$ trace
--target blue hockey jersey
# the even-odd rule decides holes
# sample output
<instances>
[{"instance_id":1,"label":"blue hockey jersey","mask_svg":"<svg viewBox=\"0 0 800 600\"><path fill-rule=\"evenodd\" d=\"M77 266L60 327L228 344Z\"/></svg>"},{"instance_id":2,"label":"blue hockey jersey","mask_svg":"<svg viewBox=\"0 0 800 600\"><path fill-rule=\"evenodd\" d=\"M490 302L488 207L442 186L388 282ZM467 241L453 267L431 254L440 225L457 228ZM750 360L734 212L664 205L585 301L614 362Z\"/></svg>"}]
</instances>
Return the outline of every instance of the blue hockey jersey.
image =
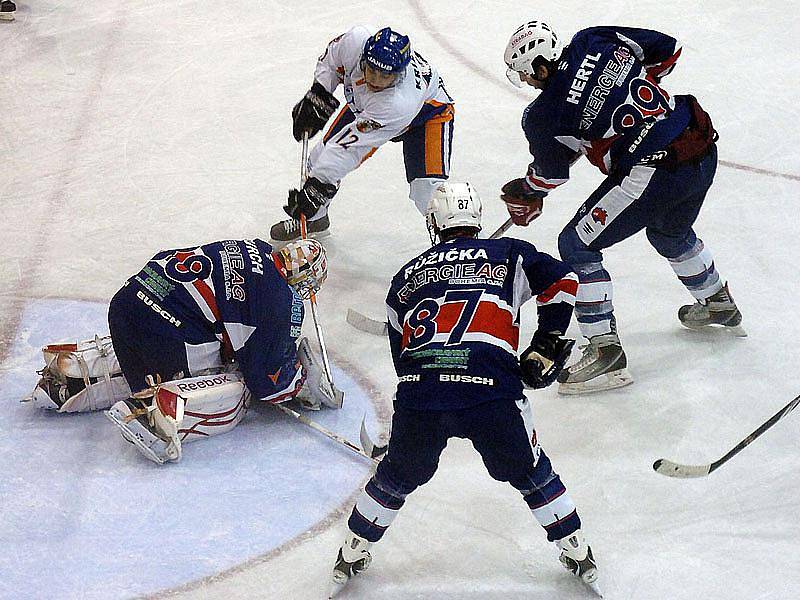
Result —
<instances>
[{"instance_id":1,"label":"blue hockey jersey","mask_svg":"<svg viewBox=\"0 0 800 600\"><path fill-rule=\"evenodd\" d=\"M524 111L522 124L533 158L526 181L534 190L544 195L568 180L570 165L582 153L605 174L617 169L629 168L638 161L663 149L686 129L691 117L685 96L670 96L660 85L661 79L671 72L682 51L675 38L652 30L605 26L586 29L577 33L566 48L545 89Z\"/></svg>"},{"instance_id":2,"label":"blue hockey jersey","mask_svg":"<svg viewBox=\"0 0 800 600\"><path fill-rule=\"evenodd\" d=\"M129 279L127 285L138 286L137 297L152 308L159 309L172 326L171 334L184 340L190 360L194 348L218 348L224 362L235 360L247 386L255 398L276 402L295 393L303 383L303 375L297 359L296 340L300 336L304 311L303 302L277 270L271 258L272 247L261 239L220 241L193 248L166 250L155 255L140 272Z\"/></svg>"},{"instance_id":3,"label":"blue hockey jersey","mask_svg":"<svg viewBox=\"0 0 800 600\"><path fill-rule=\"evenodd\" d=\"M395 401L397 405L420 410L452 410L500 399L516 400L522 397L523 389L517 355L519 344L519 308L535 295L538 308L538 326L541 331L564 333L569 325L578 285L577 277L566 264L540 252L532 244L511 238L489 239L457 238L437 245L409 262L394 277L386 300L391 351L399 381Z\"/></svg>"}]
</instances>

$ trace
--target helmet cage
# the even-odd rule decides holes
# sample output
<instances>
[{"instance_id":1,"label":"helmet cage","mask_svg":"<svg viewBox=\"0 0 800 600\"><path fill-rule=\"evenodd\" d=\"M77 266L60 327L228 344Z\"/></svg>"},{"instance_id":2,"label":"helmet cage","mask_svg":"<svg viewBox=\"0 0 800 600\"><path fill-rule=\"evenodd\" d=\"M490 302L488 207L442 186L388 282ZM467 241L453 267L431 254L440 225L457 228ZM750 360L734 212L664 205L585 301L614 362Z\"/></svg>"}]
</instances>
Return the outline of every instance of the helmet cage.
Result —
<instances>
[{"instance_id":1,"label":"helmet cage","mask_svg":"<svg viewBox=\"0 0 800 600\"><path fill-rule=\"evenodd\" d=\"M308 238L289 243L275 253L281 264L281 270L285 277L287 282L302 299L308 299L320 289L327 277L327 261L324 248L320 242L312 238Z\"/></svg>"}]
</instances>

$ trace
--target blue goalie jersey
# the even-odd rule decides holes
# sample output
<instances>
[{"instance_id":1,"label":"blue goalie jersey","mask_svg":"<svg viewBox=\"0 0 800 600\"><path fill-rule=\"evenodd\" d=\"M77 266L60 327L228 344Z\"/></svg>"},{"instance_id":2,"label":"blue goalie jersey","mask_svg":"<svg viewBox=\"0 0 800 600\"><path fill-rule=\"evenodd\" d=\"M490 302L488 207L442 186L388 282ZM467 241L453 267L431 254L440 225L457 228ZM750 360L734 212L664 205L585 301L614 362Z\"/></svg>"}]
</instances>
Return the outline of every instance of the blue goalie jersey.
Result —
<instances>
[{"instance_id":1,"label":"blue goalie jersey","mask_svg":"<svg viewBox=\"0 0 800 600\"><path fill-rule=\"evenodd\" d=\"M670 73L682 52L675 38L652 30L622 27L595 27L579 31L569 43L545 89L524 111L522 125L534 159L529 169L527 183L542 196L568 180L570 165L582 153L605 174L630 167L638 161L663 149L683 132L690 120L690 111L685 96L670 96L660 85L661 79Z\"/></svg>"},{"instance_id":2,"label":"blue goalie jersey","mask_svg":"<svg viewBox=\"0 0 800 600\"><path fill-rule=\"evenodd\" d=\"M501 399L516 400L524 396L517 354L519 343L519 309L529 299L536 297L540 331L564 333L569 325L578 284L576 276L565 263L538 251L529 243L511 238L495 239L457 238L435 246L408 263L394 276L387 298L387 310L391 351L399 381L395 401L397 405L420 410L453 410Z\"/></svg>"},{"instance_id":3,"label":"blue goalie jersey","mask_svg":"<svg viewBox=\"0 0 800 600\"><path fill-rule=\"evenodd\" d=\"M165 250L155 255L140 272L129 279L126 285L134 288L136 298L163 316L163 335L184 341L190 371L194 362L202 368L217 360L221 363L235 361L254 397L275 402L295 393L303 383L303 374L297 361L296 340L300 336L304 312L302 300L286 282L274 265L271 257L272 247L261 239L220 241L192 248Z\"/></svg>"}]
</instances>

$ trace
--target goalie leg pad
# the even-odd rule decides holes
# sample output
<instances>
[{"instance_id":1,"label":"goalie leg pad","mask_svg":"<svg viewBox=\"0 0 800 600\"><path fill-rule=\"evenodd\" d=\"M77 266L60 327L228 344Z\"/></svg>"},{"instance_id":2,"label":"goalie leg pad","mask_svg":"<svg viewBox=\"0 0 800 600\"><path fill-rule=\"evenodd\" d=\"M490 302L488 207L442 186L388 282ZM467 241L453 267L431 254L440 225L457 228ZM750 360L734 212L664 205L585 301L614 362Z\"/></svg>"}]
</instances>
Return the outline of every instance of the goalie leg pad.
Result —
<instances>
[{"instance_id":1,"label":"goalie leg pad","mask_svg":"<svg viewBox=\"0 0 800 600\"><path fill-rule=\"evenodd\" d=\"M125 399L131 394L122 373L112 345L110 336L96 336L92 340L63 344L51 344L42 349L45 365L41 372L42 376L29 399L37 408L52 409L61 412L81 412L107 409L117 401Z\"/></svg>"},{"instance_id":2,"label":"goalie leg pad","mask_svg":"<svg viewBox=\"0 0 800 600\"><path fill-rule=\"evenodd\" d=\"M328 380L323 367L321 357L312 351L307 338L303 337L298 344L298 357L306 374L306 383L297 397L306 409L317 410L322 405L336 409L341 408L342 404L343 394L333 386Z\"/></svg>"}]
</instances>

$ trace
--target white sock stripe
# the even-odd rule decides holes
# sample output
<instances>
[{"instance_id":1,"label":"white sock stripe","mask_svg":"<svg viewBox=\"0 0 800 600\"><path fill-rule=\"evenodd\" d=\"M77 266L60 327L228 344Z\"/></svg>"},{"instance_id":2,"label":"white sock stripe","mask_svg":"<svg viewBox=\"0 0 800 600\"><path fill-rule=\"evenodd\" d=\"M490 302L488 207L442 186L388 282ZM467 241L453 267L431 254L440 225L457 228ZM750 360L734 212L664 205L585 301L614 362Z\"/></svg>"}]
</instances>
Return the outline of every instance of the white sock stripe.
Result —
<instances>
[{"instance_id":1,"label":"white sock stripe","mask_svg":"<svg viewBox=\"0 0 800 600\"><path fill-rule=\"evenodd\" d=\"M578 290L576 297L576 303L588 303L603 302L607 301L611 302L613 299L613 286L610 280L608 281L603 281L587 283L579 283Z\"/></svg>"},{"instance_id":2,"label":"white sock stripe","mask_svg":"<svg viewBox=\"0 0 800 600\"><path fill-rule=\"evenodd\" d=\"M367 493L365 491L359 498L356 504L356 510L368 521L376 524L377 526L385 528L389 526L397 515L398 510L390 509L385 507L380 504Z\"/></svg>"},{"instance_id":3,"label":"white sock stripe","mask_svg":"<svg viewBox=\"0 0 800 600\"><path fill-rule=\"evenodd\" d=\"M531 509L531 511L538 522L544 527L550 526L577 510L574 503L566 491L540 508Z\"/></svg>"},{"instance_id":4,"label":"white sock stripe","mask_svg":"<svg viewBox=\"0 0 800 600\"><path fill-rule=\"evenodd\" d=\"M713 256L707 248L702 247L698 253L683 259L670 259L669 262L673 270L678 277L688 277L697 276L710 269L713 265Z\"/></svg>"},{"instance_id":5,"label":"white sock stripe","mask_svg":"<svg viewBox=\"0 0 800 600\"><path fill-rule=\"evenodd\" d=\"M581 333L584 337L589 338L599 335L603 335L611 333L611 322L610 318L601 321L588 323L578 320L578 325Z\"/></svg>"}]
</instances>

